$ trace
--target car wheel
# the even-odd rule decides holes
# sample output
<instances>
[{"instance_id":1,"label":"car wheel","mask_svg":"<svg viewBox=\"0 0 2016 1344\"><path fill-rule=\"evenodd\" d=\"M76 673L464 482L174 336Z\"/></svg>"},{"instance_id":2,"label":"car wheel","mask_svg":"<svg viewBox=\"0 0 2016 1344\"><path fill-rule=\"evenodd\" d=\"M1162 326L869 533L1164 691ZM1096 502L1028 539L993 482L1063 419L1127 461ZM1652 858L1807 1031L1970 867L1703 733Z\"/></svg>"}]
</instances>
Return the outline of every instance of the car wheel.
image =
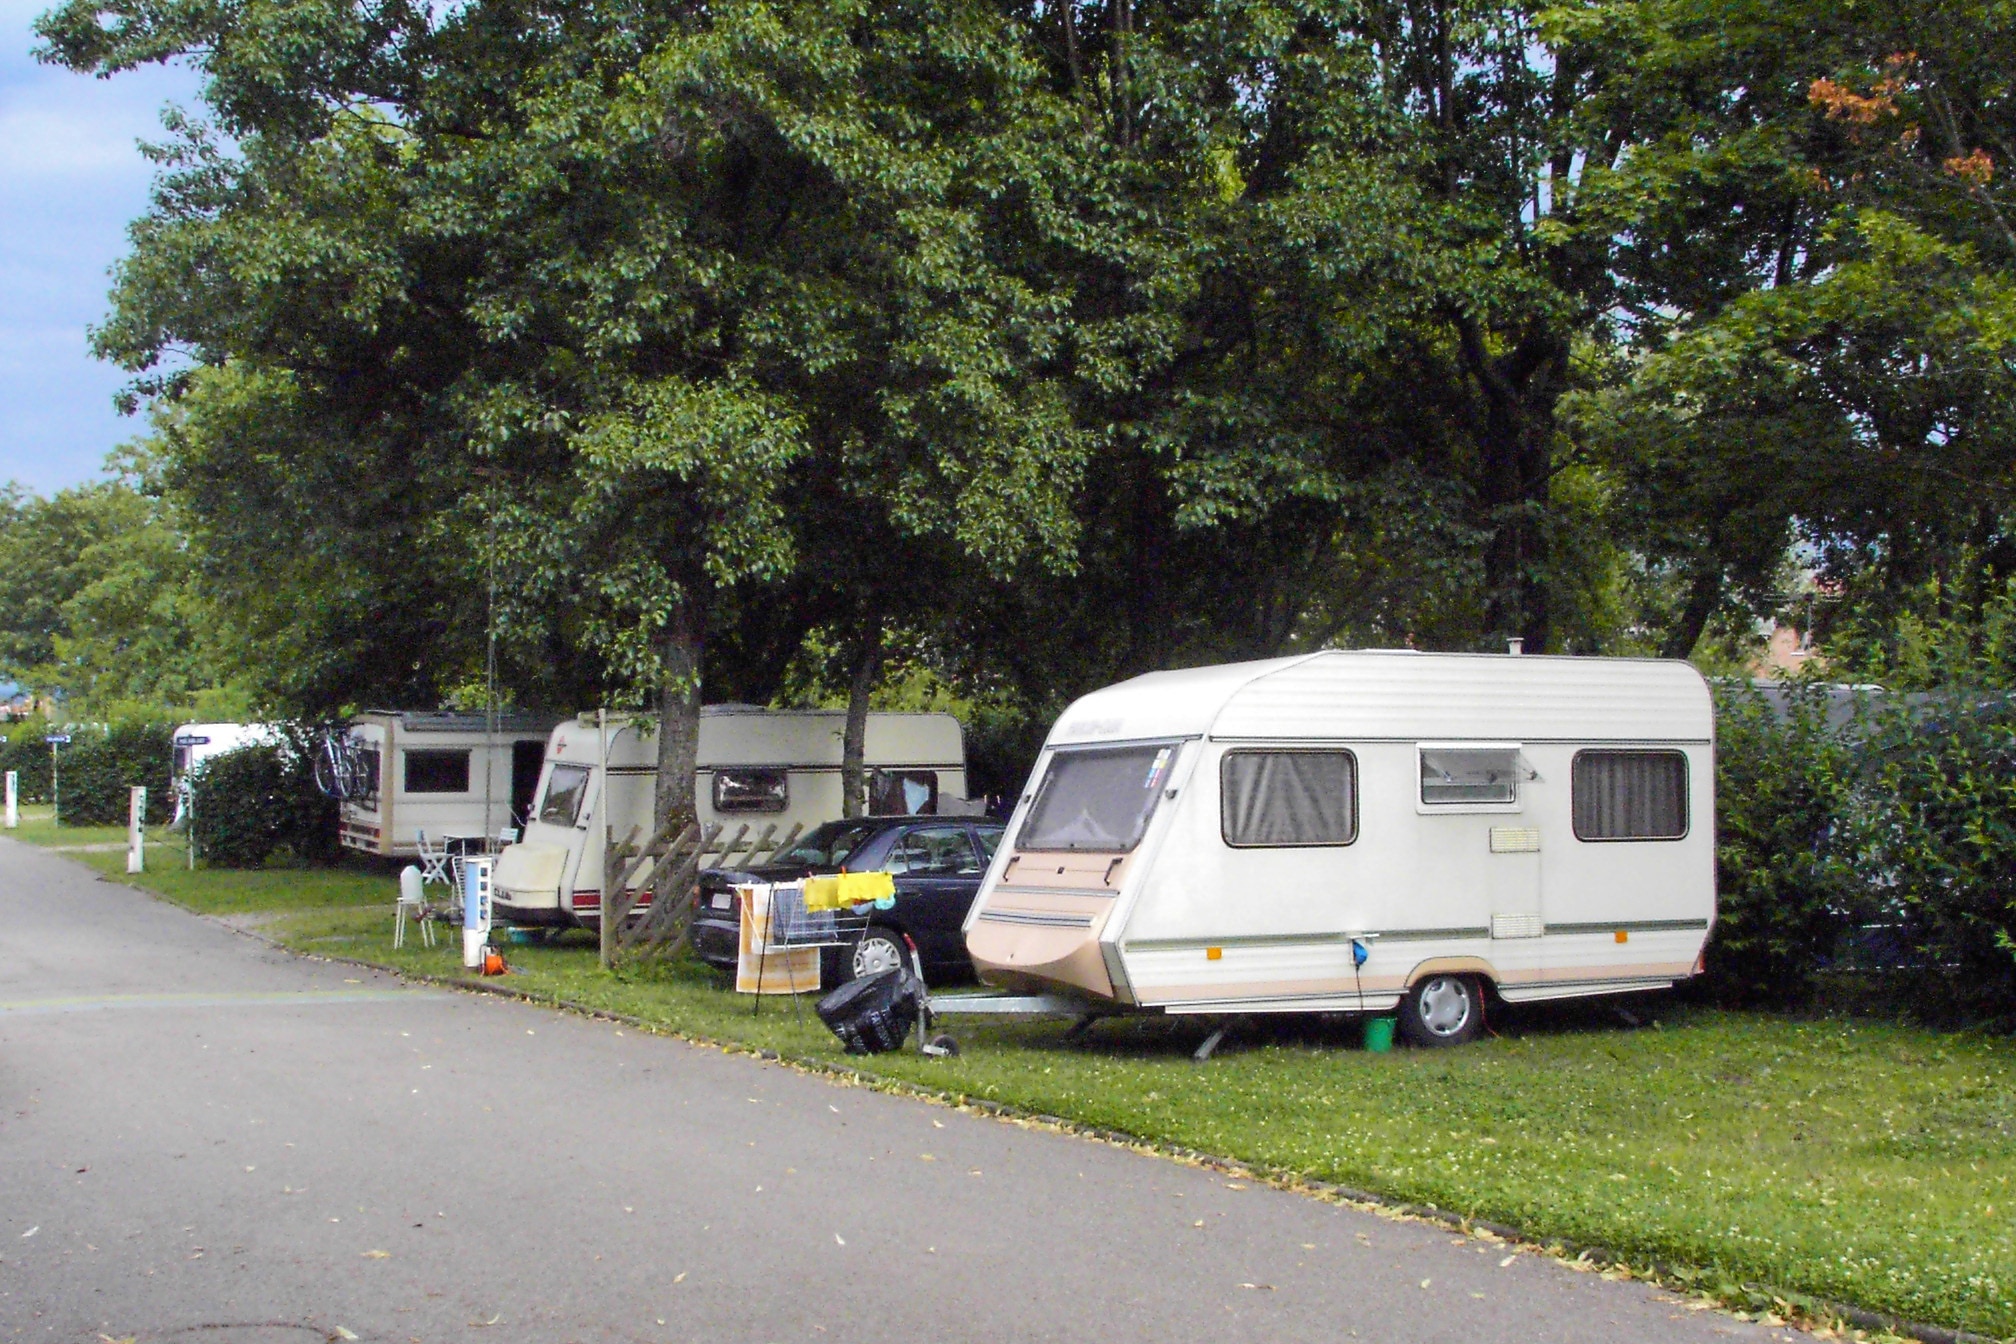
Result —
<instances>
[{"instance_id":1,"label":"car wheel","mask_svg":"<svg viewBox=\"0 0 2016 1344\"><path fill-rule=\"evenodd\" d=\"M852 948L849 968L852 978L857 979L893 970L910 969L910 960L901 935L892 929L871 925Z\"/></svg>"},{"instance_id":2,"label":"car wheel","mask_svg":"<svg viewBox=\"0 0 2016 1344\"><path fill-rule=\"evenodd\" d=\"M1422 978L1409 989L1400 1006L1399 1027L1403 1036L1413 1045L1427 1047L1453 1046L1474 1040L1482 1031L1483 1005L1481 984L1475 977L1457 974L1434 974Z\"/></svg>"}]
</instances>

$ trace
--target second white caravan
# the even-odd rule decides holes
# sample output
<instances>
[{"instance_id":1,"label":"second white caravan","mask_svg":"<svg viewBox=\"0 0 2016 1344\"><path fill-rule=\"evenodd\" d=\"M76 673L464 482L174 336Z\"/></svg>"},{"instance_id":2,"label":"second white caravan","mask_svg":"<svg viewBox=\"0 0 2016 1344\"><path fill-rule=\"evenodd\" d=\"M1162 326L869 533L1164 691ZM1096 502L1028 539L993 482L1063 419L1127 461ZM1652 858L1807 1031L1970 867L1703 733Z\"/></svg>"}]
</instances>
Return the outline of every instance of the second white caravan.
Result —
<instances>
[{"instance_id":1,"label":"second white caravan","mask_svg":"<svg viewBox=\"0 0 2016 1344\"><path fill-rule=\"evenodd\" d=\"M649 835L657 778L656 719L611 715L601 724L592 714L564 722L552 732L524 840L503 850L493 879L498 917L518 924L556 926L594 924L600 915L606 835L623 840L635 829ZM700 823L723 826L723 844L747 826L752 838L768 829L777 838L842 816L841 770L844 712L719 705L701 711L696 789ZM870 773L870 811L877 814L926 814L967 810L963 736L956 718L940 713L871 713L867 723L863 762Z\"/></svg>"},{"instance_id":2,"label":"second white caravan","mask_svg":"<svg viewBox=\"0 0 2016 1344\"><path fill-rule=\"evenodd\" d=\"M1056 722L966 921L967 946L983 981L999 987L1172 1012L1399 1011L1404 1032L1419 1043L1455 1043L1482 1028L1485 986L1511 1001L1660 988L1696 973L1715 915L1713 711L1707 684L1689 664L1654 660L1329 651L1270 661L1151 674L1082 697Z\"/></svg>"}]
</instances>

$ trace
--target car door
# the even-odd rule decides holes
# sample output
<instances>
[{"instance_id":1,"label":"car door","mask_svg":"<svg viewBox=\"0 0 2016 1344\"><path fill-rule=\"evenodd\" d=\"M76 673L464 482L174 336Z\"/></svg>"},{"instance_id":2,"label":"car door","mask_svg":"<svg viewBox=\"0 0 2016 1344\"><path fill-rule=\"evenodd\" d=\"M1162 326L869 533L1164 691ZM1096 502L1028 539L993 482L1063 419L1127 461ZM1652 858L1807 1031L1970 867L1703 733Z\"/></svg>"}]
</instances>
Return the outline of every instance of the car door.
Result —
<instances>
[{"instance_id":1,"label":"car door","mask_svg":"<svg viewBox=\"0 0 2016 1344\"><path fill-rule=\"evenodd\" d=\"M905 929L916 939L922 959L936 965L964 963L964 944L959 930L978 886L983 867L966 825L957 821L917 825L907 829L892 848L888 865L898 889L898 913Z\"/></svg>"}]
</instances>

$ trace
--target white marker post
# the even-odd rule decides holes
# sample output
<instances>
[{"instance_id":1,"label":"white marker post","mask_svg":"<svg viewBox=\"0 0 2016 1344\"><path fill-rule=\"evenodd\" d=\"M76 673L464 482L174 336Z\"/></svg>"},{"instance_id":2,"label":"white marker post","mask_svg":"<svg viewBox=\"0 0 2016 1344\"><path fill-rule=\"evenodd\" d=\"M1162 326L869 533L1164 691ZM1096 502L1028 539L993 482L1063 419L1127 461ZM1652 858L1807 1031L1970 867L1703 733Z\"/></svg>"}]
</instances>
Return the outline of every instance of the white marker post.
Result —
<instances>
[{"instance_id":1,"label":"white marker post","mask_svg":"<svg viewBox=\"0 0 2016 1344\"><path fill-rule=\"evenodd\" d=\"M134 786L129 789L129 839L126 870L130 874L144 872L145 813L147 791L145 787Z\"/></svg>"},{"instance_id":2,"label":"white marker post","mask_svg":"<svg viewBox=\"0 0 2016 1344\"><path fill-rule=\"evenodd\" d=\"M5 773L4 792L4 825L6 829L18 829L18 772L11 770Z\"/></svg>"}]
</instances>

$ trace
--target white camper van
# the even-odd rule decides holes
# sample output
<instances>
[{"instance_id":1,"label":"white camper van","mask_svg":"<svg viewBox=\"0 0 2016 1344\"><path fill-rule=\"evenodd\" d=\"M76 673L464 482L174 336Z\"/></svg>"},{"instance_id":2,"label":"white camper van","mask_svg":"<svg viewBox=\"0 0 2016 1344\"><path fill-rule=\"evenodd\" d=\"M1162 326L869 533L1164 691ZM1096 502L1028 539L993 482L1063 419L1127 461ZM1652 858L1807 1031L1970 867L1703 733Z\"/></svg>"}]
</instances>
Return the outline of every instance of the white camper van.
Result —
<instances>
[{"instance_id":1,"label":"white camper van","mask_svg":"<svg viewBox=\"0 0 2016 1344\"><path fill-rule=\"evenodd\" d=\"M623 840L636 828L650 834L657 775L656 718L585 716L562 724L552 733L532 817L521 842L504 850L493 877L497 916L526 925L592 924L599 918L606 834ZM718 705L701 709L696 787L697 810L702 825L722 824L724 844L746 824L752 837L772 827L776 838L843 816L841 769L845 713L837 711L776 711L753 706ZM870 713L866 729L863 760L870 772L870 811L879 815L967 812L963 736L956 718L942 713Z\"/></svg>"},{"instance_id":2,"label":"white camper van","mask_svg":"<svg viewBox=\"0 0 2016 1344\"><path fill-rule=\"evenodd\" d=\"M361 755L366 786L358 797L344 799L340 809L340 838L344 847L383 857L415 856L418 835L424 832L432 845L451 837L481 838L523 823L539 777L546 741L558 717L512 712L491 717L479 712L372 711L355 718L349 729L350 742Z\"/></svg>"},{"instance_id":3,"label":"white camper van","mask_svg":"<svg viewBox=\"0 0 2016 1344\"><path fill-rule=\"evenodd\" d=\"M171 777L174 794L174 815L170 826L179 828L187 820L192 772L209 759L248 745L280 743L280 735L272 725L259 724L221 723L182 723L174 731Z\"/></svg>"},{"instance_id":4,"label":"white camper van","mask_svg":"<svg viewBox=\"0 0 2016 1344\"><path fill-rule=\"evenodd\" d=\"M1659 988L1696 973L1715 914L1713 710L1703 677L1681 661L1328 650L1284 659L1145 675L1079 699L1054 726L964 926L980 979L998 987L1178 1012L1399 1011L1404 1033L1421 1043L1455 1043L1480 1031L1487 983L1509 1002Z\"/></svg>"}]
</instances>

